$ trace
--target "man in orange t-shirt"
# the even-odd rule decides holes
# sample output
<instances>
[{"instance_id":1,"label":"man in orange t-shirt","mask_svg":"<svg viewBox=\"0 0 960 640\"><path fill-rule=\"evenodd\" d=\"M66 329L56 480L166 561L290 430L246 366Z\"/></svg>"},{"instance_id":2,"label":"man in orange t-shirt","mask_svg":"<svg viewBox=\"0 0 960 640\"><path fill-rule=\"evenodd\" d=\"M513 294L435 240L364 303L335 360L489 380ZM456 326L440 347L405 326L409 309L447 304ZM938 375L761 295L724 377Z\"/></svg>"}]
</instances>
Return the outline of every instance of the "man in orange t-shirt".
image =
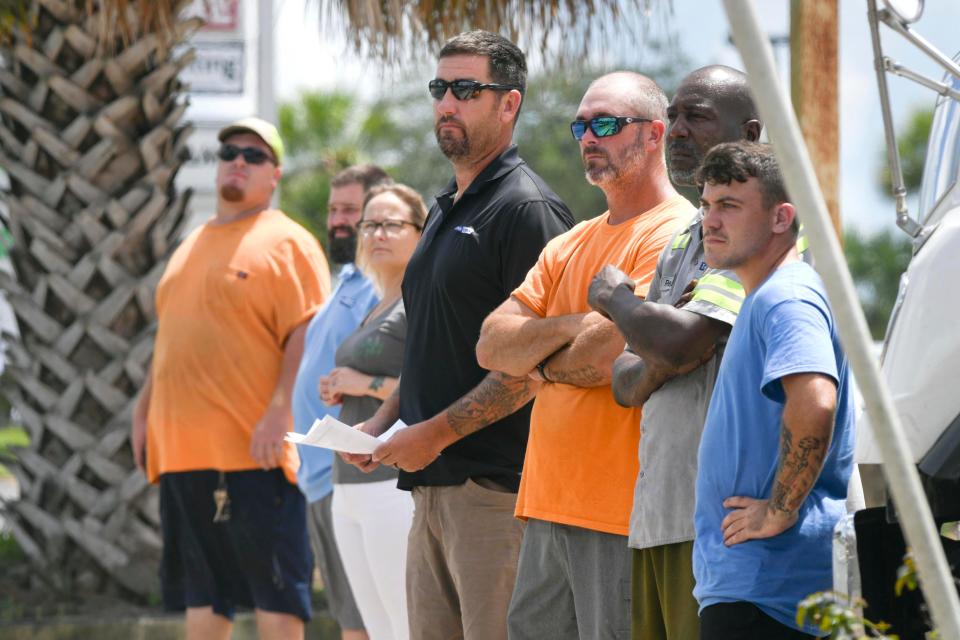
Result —
<instances>
[{"instance_id":1,"label":"man in orange t-shirt","mask_svg":"<svg viewBox=\"0 0 960 640\"><path fill-rule=\"evenodd\" d=\"M630 555L626 538L637 469L640 409L618 407L610 389L612 364L623 349L625 341L612 322L590 309L586 298L591 279L604 265L613 264L637 281L637 293L644 296L655 270L658 256L673 234L693 217L695 210L670 184L663 155L667 99L655 82L637 73L619 72L600 77L587 89L570 130L579 143L588 182L603 189L610 210L549 242L520 288L486 319L476 351L481 366L513 375L529 374L543 383L535 401L516 514L527 521L508 622L511 640L542 638L628 638L630 631Z\"/></svg>"},{"instance_id":2,"label":"man in orange t-shirt","mask_svg":"<svg viewBox=\"0 0 960 640\"><path fill-rule=\"evenodd\" d=\"M186 609L187 637L229 639L235 607L255 607L260 638L303 638L304 624L311 617L310 590L313 563L308 540L305 499L296 487L297 452L283 437L292 428L291 395L308 321L329 293L329 272L322 250L313 235L269 205L281 174L283 145L275 126L256 118L246 118L220 131L217 210L214 218L191 233L174 252L158 285L156 299L158 326L151 369L135 408L131 441L137 465L160 487L161 524L164 542L161 575L165 605L172 610Z\"/></svg>"}]
</instances>

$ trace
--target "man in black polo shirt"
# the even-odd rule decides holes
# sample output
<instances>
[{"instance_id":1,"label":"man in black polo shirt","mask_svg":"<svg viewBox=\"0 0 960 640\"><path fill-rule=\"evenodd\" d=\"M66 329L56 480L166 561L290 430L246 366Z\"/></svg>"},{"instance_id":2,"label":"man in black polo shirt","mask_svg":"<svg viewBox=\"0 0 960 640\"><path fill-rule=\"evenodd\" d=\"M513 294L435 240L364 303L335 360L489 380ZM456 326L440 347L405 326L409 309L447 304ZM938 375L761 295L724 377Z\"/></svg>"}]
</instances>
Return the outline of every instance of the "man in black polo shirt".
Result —
<instances>
[{"instance_id":1,"label":"man in black polo shirt","mask_svg":"<svg viewBox=\"0 0 960 640\"><path fill-rule=\"evenodd\" d=\"M400 417L408 426L370 456L347 456L364 469L379 463L400 467L399 488L413 490L416 510L409 543L407 582L411 637L421 639L461 637L480 640L506 638L506 613L513 587L523 528L513 515L529 427L530 403L538 387L529 377L515 378L482 369L476 361L475 348L483 319L521 283L548 240L570 229L574 219L563 202L519 157L511 138L525 87L526 67L524 55L514 44L495 34L475 30L452 38L440 51L436 78L430 82L438 144L453 165L455 176L431 210L421 241L408 266L402 288L408 323L407 344L399 389L362 428L377 436Z\"/></svg>"}]
</instances>

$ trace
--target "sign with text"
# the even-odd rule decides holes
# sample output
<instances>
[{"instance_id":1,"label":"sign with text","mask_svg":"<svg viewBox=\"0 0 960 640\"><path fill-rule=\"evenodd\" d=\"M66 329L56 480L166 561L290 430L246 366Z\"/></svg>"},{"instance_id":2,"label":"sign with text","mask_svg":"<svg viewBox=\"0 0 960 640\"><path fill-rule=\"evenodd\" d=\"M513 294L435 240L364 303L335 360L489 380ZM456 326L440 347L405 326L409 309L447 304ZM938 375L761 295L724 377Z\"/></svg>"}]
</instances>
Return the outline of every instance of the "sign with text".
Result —
<instances>
[{"instance_id":1,"label":"sign with text","mask_svg":"<svg viewBox=\"0 0 960 640\"><path fill-rule=\"evenodd\" d=\"M244 42L217 42L203 41L191 43L196 53L195 60L181 72L181 80L189 84L191 94L222 94L235 95L244 93L245 51Z\"/></svg>"}]
</instances>

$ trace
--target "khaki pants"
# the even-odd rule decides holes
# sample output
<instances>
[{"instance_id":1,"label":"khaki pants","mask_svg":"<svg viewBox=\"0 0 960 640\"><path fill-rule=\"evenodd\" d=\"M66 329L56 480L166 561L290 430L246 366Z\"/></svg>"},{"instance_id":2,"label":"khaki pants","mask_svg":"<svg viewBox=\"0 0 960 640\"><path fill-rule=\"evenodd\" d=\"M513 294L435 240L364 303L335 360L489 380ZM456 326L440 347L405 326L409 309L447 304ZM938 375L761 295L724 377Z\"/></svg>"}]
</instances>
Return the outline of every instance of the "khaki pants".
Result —
<instances>
[{"instance_id":1,"label":"khaki pants","mask_svg":"<svg viewBox=\"0 0 960 640\"><path fill-rule=\"evenodd\" d=\"M514 515L517 494L468 480L463 485L442 487L416 487L413 492L415 511L408 544L407 571L407 592L411 638L418 640L494 640L507 638L506 616L515 581L517 564L524 526Z\"/></svg>"},{"instance_id":2,"label":"khaki pants","mask_svg":"<svg viewBox=\"0 0 960 640\"><path fill-rule=\"evenodd\" d=\"M689 541L636 550L632 549L632 640L680 640L695 639L699 637L700 619L698 613L698 604L692 594L695 583L692 564L693 542Z\"/></svg>"}]
</instances>

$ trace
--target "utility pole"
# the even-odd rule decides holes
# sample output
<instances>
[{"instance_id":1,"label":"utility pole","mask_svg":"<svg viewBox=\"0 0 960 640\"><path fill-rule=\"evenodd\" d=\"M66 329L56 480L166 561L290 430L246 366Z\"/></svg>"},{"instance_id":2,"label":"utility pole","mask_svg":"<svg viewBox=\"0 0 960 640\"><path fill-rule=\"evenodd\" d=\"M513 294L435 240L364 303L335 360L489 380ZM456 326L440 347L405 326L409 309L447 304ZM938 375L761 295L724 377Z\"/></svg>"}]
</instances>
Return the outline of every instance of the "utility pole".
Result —
<instances>
[{"instance_id":1,"label":"utility pole","mask_svg":"<svg viewBox=\"0 0 960 640\"><path fill-rule=\"evenodd\" d=\"M841 215L839 205L839 131L838 26L838 0L791 0L791 79L792 99L802 132L838 238L842 238Z\"/></svg>"}]
</instances>

